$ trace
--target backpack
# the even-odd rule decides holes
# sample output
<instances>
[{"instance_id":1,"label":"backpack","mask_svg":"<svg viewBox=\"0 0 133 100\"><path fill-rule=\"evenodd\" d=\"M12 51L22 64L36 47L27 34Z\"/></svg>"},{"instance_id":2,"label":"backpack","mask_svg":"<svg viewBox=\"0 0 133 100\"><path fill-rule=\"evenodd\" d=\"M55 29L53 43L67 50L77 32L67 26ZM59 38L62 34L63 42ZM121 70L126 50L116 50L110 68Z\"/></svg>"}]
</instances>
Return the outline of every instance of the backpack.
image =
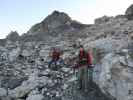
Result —
<instances>
[{"instance_id":1,"label":"backpack","mask_svg":"<svg viewBox=\"0 0 133 100\"><path fill-rule=\"evenodd\" d=\"M79 65L86 65L87 63L87 57L88 53L84 50L83 50L79 52Z\"/></svg>"}]
</instances>

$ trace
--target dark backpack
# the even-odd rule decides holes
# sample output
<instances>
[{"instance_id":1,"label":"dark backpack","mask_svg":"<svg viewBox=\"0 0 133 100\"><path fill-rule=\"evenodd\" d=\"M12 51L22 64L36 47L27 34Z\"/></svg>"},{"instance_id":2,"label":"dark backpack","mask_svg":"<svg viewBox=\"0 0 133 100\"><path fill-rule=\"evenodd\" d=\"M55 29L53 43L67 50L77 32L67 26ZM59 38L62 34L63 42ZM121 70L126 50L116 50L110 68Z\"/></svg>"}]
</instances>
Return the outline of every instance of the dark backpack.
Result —
<instances>
[{"instance_id":1,"label":"dark backpack","mask_svg":"<svg viewBox=\"0 0 133 100\"><path fill-rule=\"evenodd\" d=\"M80 51L79 54L79 64L82 65L86 65L87 63L87 57L88 53L84 50L82 51Z\"/></svg>"}]
</instances>

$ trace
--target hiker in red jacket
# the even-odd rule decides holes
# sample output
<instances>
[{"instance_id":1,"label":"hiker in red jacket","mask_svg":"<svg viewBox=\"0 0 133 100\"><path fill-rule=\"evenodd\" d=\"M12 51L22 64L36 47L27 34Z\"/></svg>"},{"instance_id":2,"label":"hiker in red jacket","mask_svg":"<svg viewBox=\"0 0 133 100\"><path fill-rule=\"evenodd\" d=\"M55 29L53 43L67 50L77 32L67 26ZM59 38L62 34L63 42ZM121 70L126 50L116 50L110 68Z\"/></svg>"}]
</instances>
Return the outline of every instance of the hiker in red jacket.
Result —
<instances>
[{"instance_id":1,"label":"hiker in red jacket","mask_svg":"<svg viewBox=\"0 0 133 100\"><path fill-rule=\"evenodd\" d=\"M92 54L90 50L88 51L85 50L82 44L80 47L78 61L78 67L77 65L79 72L79 78L78 76L79 80L78 78L79 82L79 88L82 89L83 88L86 92L88 88L88 87L87 83L88 85L88 68L91 68L92 66Z\"/></svg>"},{"instance_id":2,"label":"hiker in red jacket","mask_svg":"<svg viewBox=\"0 0 133 100\"><path fill-rule=\"evenodd\" d=\"M54 63L56 67L57 63L57 62L60 58L60 50L56 48L52 48L52 49L50 53L50 57L52 58L48 65L49 69L50 68L52 63Z\"/></svg>"}]
</instances>

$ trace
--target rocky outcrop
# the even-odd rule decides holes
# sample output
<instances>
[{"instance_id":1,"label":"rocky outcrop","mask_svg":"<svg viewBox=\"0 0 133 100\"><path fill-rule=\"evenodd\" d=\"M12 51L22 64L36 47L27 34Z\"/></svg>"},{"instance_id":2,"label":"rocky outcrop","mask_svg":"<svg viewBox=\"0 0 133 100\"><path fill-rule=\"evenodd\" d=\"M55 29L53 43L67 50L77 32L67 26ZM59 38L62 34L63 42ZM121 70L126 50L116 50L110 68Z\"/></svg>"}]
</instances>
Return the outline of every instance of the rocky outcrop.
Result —
<instances>
[{"instance_id":1,"label":"rocky outcrop","mask_svg":"<svg viewBox=\"0 0 133 100\"><path fill-rule=\"evenodd\" d=\"M113 17L103 16L103 17L95 19L95 24L104 24L108 22L112 19L113 19Z\"/></svg>"},{"instance_id":2,"label":"rocky outcrop","mask_svg":"<svg viewBox=\"0 0 133 100\"><path fill-rule=\"evenodd\" d=\"M100 39L89 42L89 38L84 41L85 47L92 48L95 53L94 55L95 65L93 76L94 77L94 81L99 85L101 89L105 94L110 95L117 99L118 100L131 100L132 98L132 85L130 84L133 84L132 78L131 78L133 74L132 73L132 59L128 56L132 54L130 53L129 52L129 42L128 37L124 39L122 36L121 39L116 39L108 38ZM129 65L130 62L130 67Z\"/></svg>"},{"instance_id":3,"label":"rocky outcrop","mask_svg":"<svg viewBox=\"0 0 133 100\"><path fill-rule=\"evenodd\" d=\"M64 38L64 37L70 40L70 39L73 40L70 37L74 36L73 37L79 36L78 31L79 31L87 27L89 25L82 24L78 22L73 20L65 13L57 11L54 11L53 13L48 16L41 22L37 24L36 24L33 26L31 28L28 32L28 33L24 38L24 39L28 37L29 36L30 38L29 39L33 38L32 37L36 39L45 41L48 39L43 37L47 36L58 37ZM85 35L84 33L82 36Z\"/></svg>"},{"instance_id":4,"label":"rocky outcrop","mask_svg":"<svg viewBox=\"0 0 133 100\"><path fill-rule=\"evenodd\" d=\"M100 87L104 92L104 93L108 94L108 93L115 97L118 100L131 100L132 98L132 92L130 94L130 91L132 91L132 87L133 82L131 76L132 78L132 66L129 66L127 61L132 61L128 59L130 58L126 58L130 55L127 54L128 52L126 49L125 52L119 52L118 54L116 53L110 53L105 56L102 60L102 62L99 75L95 75L98 76L99 76L99 80L97 81L97 85L98 83ZM100 67L99 65L98 67Z\"/></svg>"},{"instance_id":5,"label":"rocky outcrop","mask_svg":"<svg viewBox=\"0 0 133 100\"><path fill-rule=\"evenodd\" d=\"M126 16L129 20L133 20L133 5L130 5L130 7L128 7L125 13Z\"/></svg>"},{"instance_id":6,"label":"rocky outcrop","mask_svg":"<svg viewBox=\"0 0 133 100\"><path fill-rule=\"evenodd\" d=\"M19 40L19 35L16 31L12 31L8 34L10 35L7 35L6 39L11 41L15 41Z\"/></svg>"},{"instance_id":7,"label":"rocky outcrop","mask_svg":"<svg viewBox=\"0 0 133 100\"><path fill-rule=\"evenodd\" d=\"M30 32L31 34L37 32L47 32L51 31L56 28L63 25L68 24L71 22L71 18L66 14L61 12L55 11L54 11L51 15L47 16L42 22L35 25L29 30L29 34Z\"/></svg>"}]
</instances>

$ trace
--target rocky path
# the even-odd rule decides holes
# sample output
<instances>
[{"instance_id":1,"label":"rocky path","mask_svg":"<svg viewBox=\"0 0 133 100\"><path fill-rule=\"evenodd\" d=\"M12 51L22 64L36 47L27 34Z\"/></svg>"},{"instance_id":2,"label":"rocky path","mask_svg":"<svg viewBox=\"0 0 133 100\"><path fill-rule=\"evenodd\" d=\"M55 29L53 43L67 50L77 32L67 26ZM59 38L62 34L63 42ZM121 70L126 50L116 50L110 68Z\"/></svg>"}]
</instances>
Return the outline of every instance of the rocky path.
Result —
<instances>
[{"instance_id":1,"label":"rocky path","mask_svg":"<svg viewBox=\"0 0 133 100\"><path fill-rule=\"evenodd\" d=\"M61 66L63 67L56 69L58 70L53 70L48 68L42 69L36 69L36 71L32 74L34 75L30 75L29 79L24 82L24 85L21 85L17 88L13 90L12 91L16 90L15 91L15 94L11 94L17 96L13 99L16 100L20 99L27 100L32 100L33 97L34 99L35 100L36 100L35 98L37 97L41 98L41 95L43 99L36 99L39 100L113 100L115 99L111 99L107 96L102 93L99 88L95 83L88 83L89 85L88 92L85 92L82 90L77 89L78 85L77 81L75 81L76 77L76 76L71 67L72 66ZM7 97L3 97L1 100L6 100ZM27 91L32 91L28 94L27 95Z\"/></svg>"},{"instance_id":2,"label":"rocky path","mask_svg":"<svg viewBox=\"0 0 133 100\"><path fill-rule=\"evenodd\" d=\"M73 82L67 91L64 96L66 98L62 100L116 100L114 99L113 98L102 93L99 88L95 83L90 83L92 84L88 83L89 85L88 90L89 91L85 92L81 89L82 90L77 89L77 84L74 83Z\"/></svg>"}]
</instances>

